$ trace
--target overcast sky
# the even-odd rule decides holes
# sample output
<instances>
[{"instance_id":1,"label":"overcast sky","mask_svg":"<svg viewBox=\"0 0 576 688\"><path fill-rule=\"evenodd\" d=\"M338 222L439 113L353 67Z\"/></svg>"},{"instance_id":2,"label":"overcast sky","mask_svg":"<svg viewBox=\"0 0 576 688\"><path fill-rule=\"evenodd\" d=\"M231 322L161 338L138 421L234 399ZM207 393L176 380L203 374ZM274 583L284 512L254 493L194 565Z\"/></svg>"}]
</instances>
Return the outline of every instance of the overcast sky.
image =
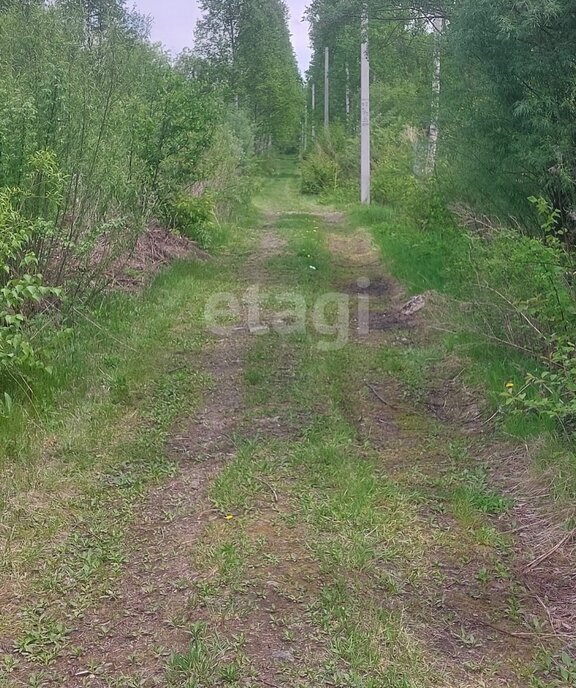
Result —
<instances>
[{"instance_id":1,"label":"overcast sky","mask_svg":"<svg viewBox=\"0 0 576 688\"><path fill-rule=\"evenodd\" d=\"M150 15L153 19L152 34L152 40L161 42L170 50L176 53L187 47L191 47L194 26L199 14L195 0L133 0L137 9L144 14ZM294 45L302 72L307 69L310 57L310 51L308 37L308 25L301 20L309 0L286 0L291 13L291 27Z\"/></svg>"}]
</instances>

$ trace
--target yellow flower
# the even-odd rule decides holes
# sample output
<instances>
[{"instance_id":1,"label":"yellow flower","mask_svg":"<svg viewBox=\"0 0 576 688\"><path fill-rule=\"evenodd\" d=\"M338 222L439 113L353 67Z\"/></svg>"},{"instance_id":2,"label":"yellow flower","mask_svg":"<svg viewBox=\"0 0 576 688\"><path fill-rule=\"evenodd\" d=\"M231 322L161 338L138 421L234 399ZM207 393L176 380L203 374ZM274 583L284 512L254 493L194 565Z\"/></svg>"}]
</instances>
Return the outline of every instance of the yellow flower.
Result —
<instances>
[{"instance_id":1,"label":"yellow flower","mask_svg":"<svg viewBox=\"0 0 576 688\"><path fill-rule=\"evenodd\" d=\"M513 382L509 382L506 385L506 389L507 387L508 391L512 391L513 390L515 385L514 384Z\"/></svg>"},{"instance_id":2,"label":"yellow flower","mask_svg":"<svg viewBox=\"0 0 576 688\"><path fill-rule=\"evenodd\" d=\"M234 515L230 514L227 514L229 515L225 515L227 516L225 517L227 521L230 521L234 519Z\"/></svg>"}]
</instances>

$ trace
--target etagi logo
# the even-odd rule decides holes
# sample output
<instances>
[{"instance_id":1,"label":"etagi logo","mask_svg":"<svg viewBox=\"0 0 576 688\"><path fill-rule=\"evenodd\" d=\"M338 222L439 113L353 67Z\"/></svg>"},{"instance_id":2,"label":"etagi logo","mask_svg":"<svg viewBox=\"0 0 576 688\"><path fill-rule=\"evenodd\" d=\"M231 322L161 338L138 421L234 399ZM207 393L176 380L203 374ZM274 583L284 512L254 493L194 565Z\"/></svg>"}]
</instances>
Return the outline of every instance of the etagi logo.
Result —
<instances>
[{"instance_id":1,"label":"etagi logo","mask_svg":"<svg viewBox=\"0 0 576 688\"><path fill-rule=\"evenodd\" d=\"M322 294L310 303L303 293L295 291L277 293L263 290L261 285L253 285L239 295L227 291L213 294L206 304L204 312L205 323L211 333L224 337L229 337L246 330L255 336L273 332L280 336L313 333L320 336L314 346L320 351L335 351L341 349L350 341L353 327L357 336L367 336L370 331L370 297L368 293L361 293L370 287L370 279L362 278L357 281L358 293L352 296L346 293L330 292Z\"/></svg>"}]
</instances>

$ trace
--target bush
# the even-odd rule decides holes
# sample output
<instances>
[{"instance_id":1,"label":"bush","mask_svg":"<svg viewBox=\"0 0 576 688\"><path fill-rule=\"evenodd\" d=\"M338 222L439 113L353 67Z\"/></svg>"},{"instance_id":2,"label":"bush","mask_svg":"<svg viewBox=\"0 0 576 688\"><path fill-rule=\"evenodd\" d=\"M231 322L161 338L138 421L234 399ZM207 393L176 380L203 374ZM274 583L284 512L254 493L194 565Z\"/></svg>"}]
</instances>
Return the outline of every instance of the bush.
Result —
<instances>
[{"instance_id":1,"label":"bush","mask_svg":"<svg viewBox=\"0 0 576 688\"><path fill-rule=\"evenodd\" d=\"M353 186L357 187L358 177L359 143L357 137L350 138L343 127L333 124L329 129L324 130L320 133L311 150L306 153L303 159L301 167L302 174L301 189L303 193L318 194L329 192L334 192L341 188Z\"/></svg>"},{"instance_id":2,"label":"bush","mask_svg":"<svg viewBox=\"0 0 576 688\"><path fill-rule=\"evenodd\" d=\"M224 121L214 130L212 143L203 156L199 166L200 178L204 180L213 203L214 213L217 219L222 222L238 221L246 212L251 202L255 184L254 128L245 113L234 108L228 112Z\"/></svg>"},{"instance_id":3,"label":"bush","mask_svg":"<svg viewBox=\"0 0 576 688\"><path fill-rule=\"evenodd\" d=\"M34 304L48 298L60 295L60 289L44 286L42 276L37 272L38 260L30 246L36 234L34 225L22 215L18 206L22 203L22 193L16 189L2 189L0 194L0 374L4 373L13 378L21 376L33 368L45 368L33 347L27 332L27 326L32 316Z\"/></svg>"},{"instance_id":4,"label":"bush","mask_svg":"<svg viewBox=\"0 0 576 688\"><path fill-rule=\"evenodd\" d=\"M525 341L531 341L542 361L538 371L527 373L522 389L517 390L512 387L508 390L507 404L518 412L530 411L559 422L565 428L574 429L576 425L576 292L574 284L576 265L573 254L566 250L562 240L565 231L557 229L558 213L542 198L532 198L531 202L536 206L542 221L541 229L547 237L544 242L522 238L517 242L521 247L524 243L528 248L520 261L513 261L517 254L511 253L512 264L516 263L512 281L518 292L514 301L503 294L504 299L510 302L511 310L524 325L527 336Z\"/></svg>"},{"instance_id":5,"label":"bush","mask_svg":"<svg viewBox=\"0 0 576 688\"><path fill-rule=\"evenodd\" d=\"M195 197L187 194L176 194L161 204L162 217L169 227L177 231L184 236L195 241L204 248L211 248L218 242L219 228L214 209L214 202L209 194L205 194L199 197Z\"/></svg>"},{"instance_id":6,"label":"bush","mask_svg":"<svg viewBox=\"0 0 576 688\"><path fill-rule=\"evenodd\" d=\"M304 194L320 194L329 191L334 191L337 187L340 174L340 170L337 162L330 157L322 148L317 147L302 161L301 172L301 189Z\"/></svg>"},{"instance_id":7,"label":"bush","mask_svg":"<svg viewBox=\"0 0 576 688\"><path fill-rule=\"evenodd\" d=\"M380 204L402 204L405 210L411 210L414 206L418 206L417 200L420 200L420 186L419 181L413 173L414 161L414 146L397 127L377 130L374 137L375 160L373 164L373 200Z\"/></svg>"}]
</instances>

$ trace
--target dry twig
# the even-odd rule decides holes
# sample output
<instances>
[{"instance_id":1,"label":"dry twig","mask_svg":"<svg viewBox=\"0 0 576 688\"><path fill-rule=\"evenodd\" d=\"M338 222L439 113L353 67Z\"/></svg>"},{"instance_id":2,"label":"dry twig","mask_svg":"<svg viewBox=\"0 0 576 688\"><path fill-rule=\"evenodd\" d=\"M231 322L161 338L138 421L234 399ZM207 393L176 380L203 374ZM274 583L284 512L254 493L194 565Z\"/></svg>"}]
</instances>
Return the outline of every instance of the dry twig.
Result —
<instances>
[{"instance_id":1,"label":"dry twig","mask_svg":"<svg viewBox=\"0 0 576 688\"><path fill-rule=\"evenodd\" d=\"M396 410L396 408L382 397L373 386L368 383L365 383L367 387L380 402L389 407L392 409Z\"/></svg>"},{"instance_id":2,"label":"dry twig","mask_svg":"<svg viewBox=\"0 0 576 688\"><path fill-rule=\"evenodd\" d=\"M541 564L552 556L560 549L572 539L576 534L576 528L575 528L564 536L554 547L531 562L525 567L526 570L535 568Z\"/></svg>"}]
</instances>

